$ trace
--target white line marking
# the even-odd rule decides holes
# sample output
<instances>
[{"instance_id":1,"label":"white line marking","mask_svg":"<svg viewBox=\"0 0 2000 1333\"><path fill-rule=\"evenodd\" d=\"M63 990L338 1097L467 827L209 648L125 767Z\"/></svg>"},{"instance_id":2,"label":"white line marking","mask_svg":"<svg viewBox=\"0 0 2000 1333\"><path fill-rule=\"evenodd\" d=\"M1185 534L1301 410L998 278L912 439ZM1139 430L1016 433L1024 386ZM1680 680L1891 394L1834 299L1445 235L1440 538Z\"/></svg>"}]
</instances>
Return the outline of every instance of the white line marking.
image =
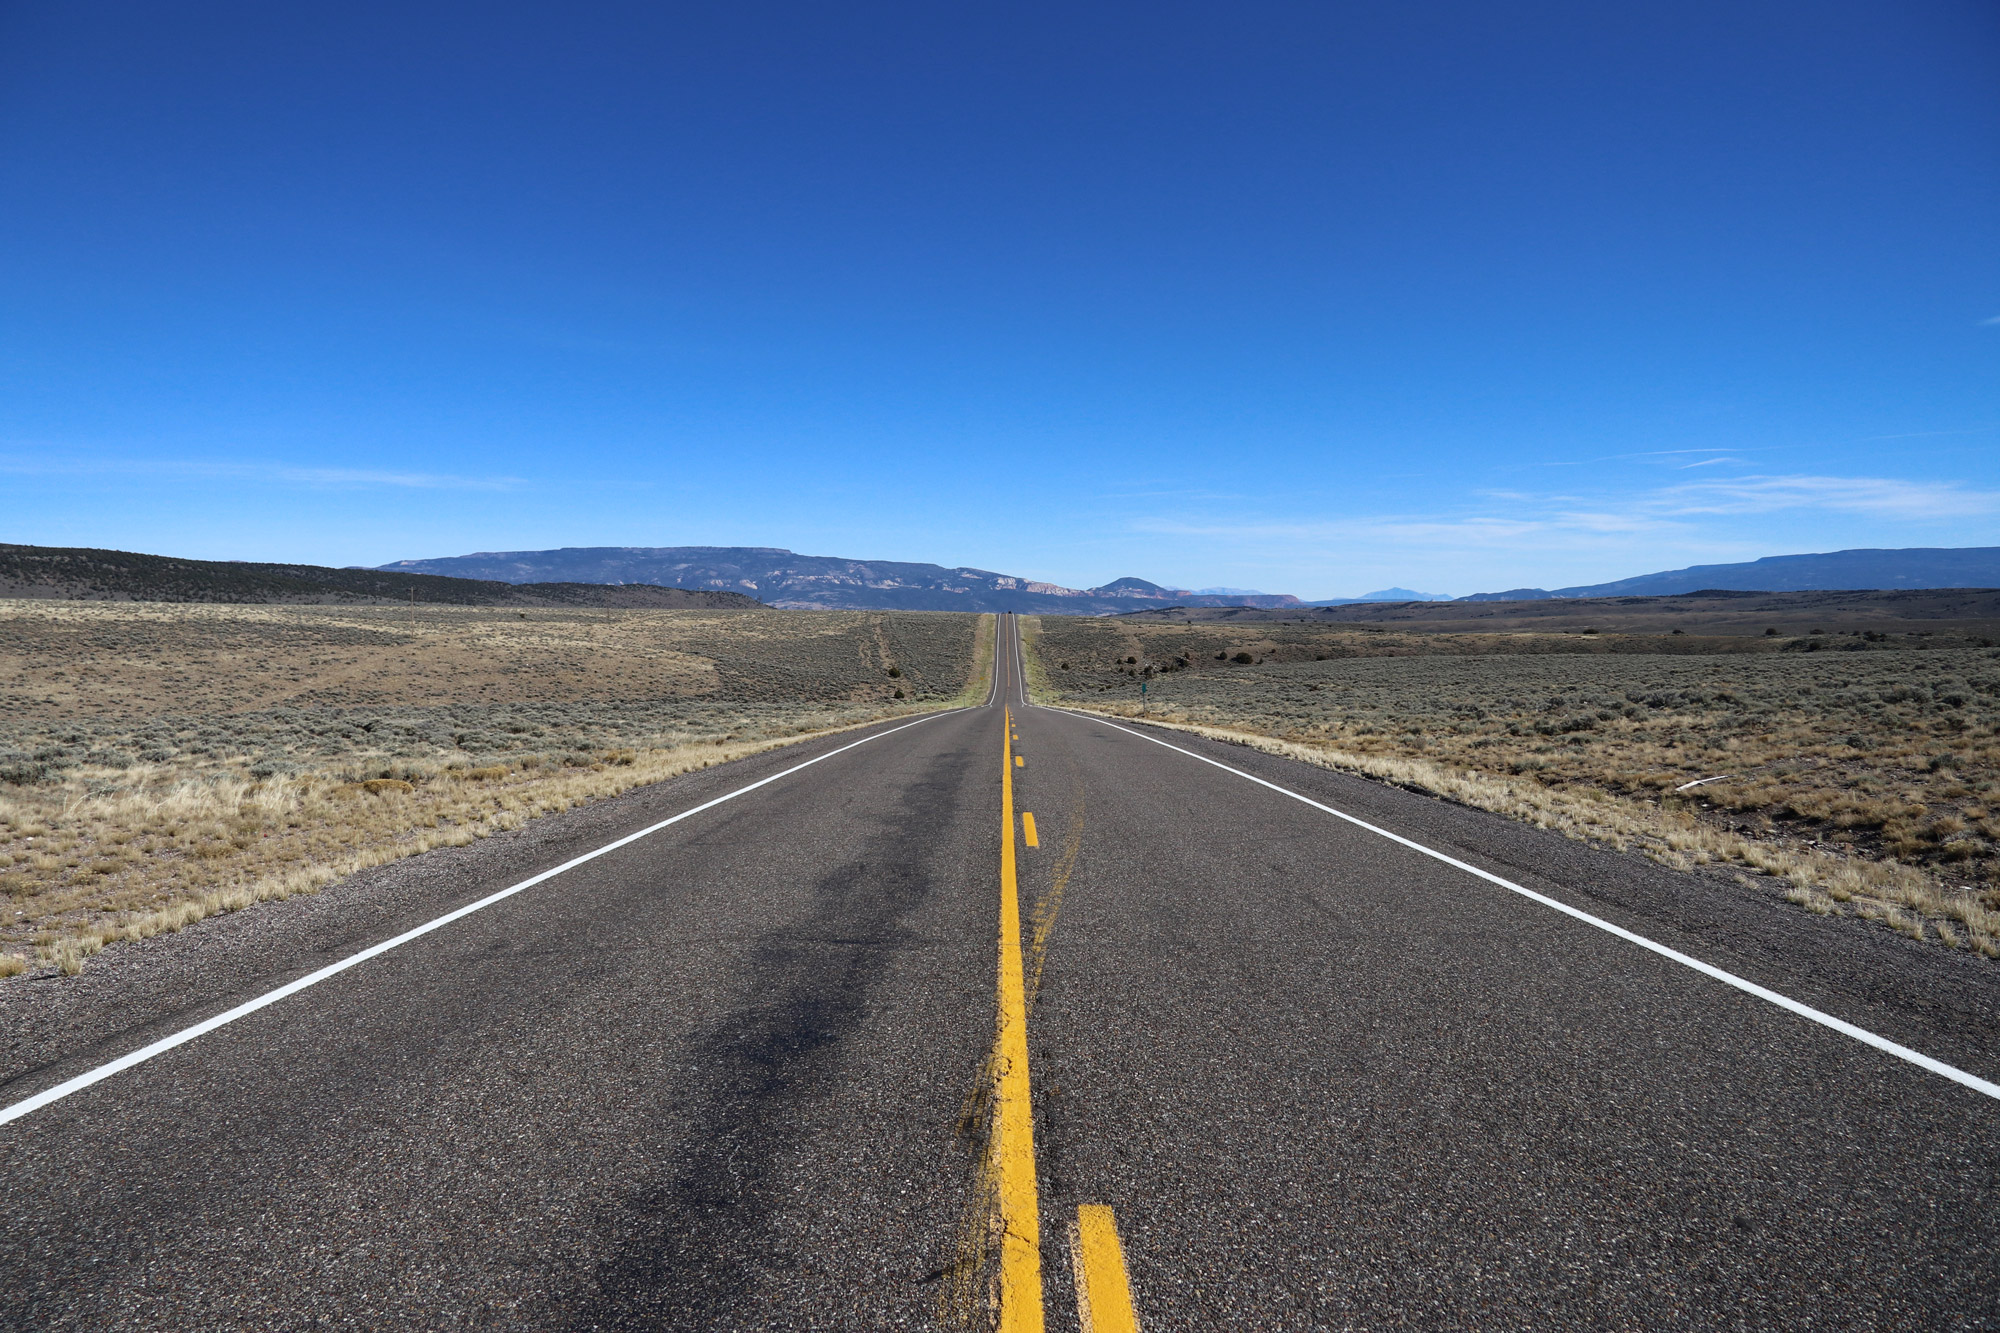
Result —
<instances>
[{"instance_id":1,"label":"white line marking","mask_svg":"<svg viewBox=\"0 0 2000 1333\"><path fill-rule=\"evenodd\" d=\"M1261 778L1202 755L1092 715L1051 708L1070 716L1098 723L1161 746L1246 779L1581 921L1883 1052L1944 1077L1991 1098L2000 1099L2000 1086L1754 983L1564 903Z\"/></svg>"},{"instance_id":2,"label":"white line marking","mask_svg":"<svg viewBox=\"0 0 2000 1333\"><path fill-rule=\"evenodd\" d=\"M990 707L999 702L1001 691L1003 645L1007 640L1011 613L996 612L995 642L991 670L989 697L983 706Z\"/></svg>"},{"instance_id":3,"label":"white line marking","mask_svg":"<svg viewBox=\"0 0 2000 1333\"><path fill-rule=\"evenodd\" d=\"M1010 651L1009 656L1013 690L1024 708L1030 706L1026 692L1025 680L1024 651L1018 631L1018 617L1016 613L1009 613L1010 641Z\"/></svg>"},{"instance_id":4,"label":"white line marking","mask_svg":"<svg viewBox=\"0 0 2000 1333\"><path fill-rule=\"evenodd\" d=\"M1018 616L1011 619L1012 663L1010 669L1016 694L1023 707L1027 707L1027 699L1025 683L1025 673L1024 650L1018 627Z\"/></svg>"},{"instance_id":5,"label":"white line marking","mask_svg":"<svg viewBox=\"0 0 2000 1333\"><path fill-rule=\"evenodd\" d=\"M1025 675L1025 649L1019 635L1017 620L1015 630L1016 668L1017 684L1020 700L1024 709L1029 706Z\"/></svg>"},{"instance_id":6,"label":"white line marking","mask_svg":"<svg viewBox=\"0 0 2000 1333\"><path fill-rule=\"evenodd\" d=\"M299 992L384 953L683 820L859 746L959 710L953 708L863 738L752 783L618 839L334 963L0 1110L1 1126Z\"/></svg>"},{"instance_id":7,"label":"white line marking","mask_svg":"<svg viewBox=\"0 0 2000 1333\"><path fill-rule=\"evenodd\" d=\"M998 697L999 689L1001 644L1004 633L1005 617L1003 613L996 613L996 618L994 652L990 668L989 697L982 706L989 707L995 703Z\"/></svg>"}]
</instances>

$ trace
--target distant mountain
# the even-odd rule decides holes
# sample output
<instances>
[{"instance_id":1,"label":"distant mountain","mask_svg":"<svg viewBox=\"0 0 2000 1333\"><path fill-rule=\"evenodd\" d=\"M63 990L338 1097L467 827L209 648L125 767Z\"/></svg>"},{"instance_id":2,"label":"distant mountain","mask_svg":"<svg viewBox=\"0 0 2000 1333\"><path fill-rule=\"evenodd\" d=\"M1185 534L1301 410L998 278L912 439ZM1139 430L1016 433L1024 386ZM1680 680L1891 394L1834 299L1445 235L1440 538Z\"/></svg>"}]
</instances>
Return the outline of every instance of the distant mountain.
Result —
<instances>
[{"instance_id":1,"label":"distant mountain","mask_svg":"<svg viewBox=\"0 0 2000 1333\"><path fill-rule=\"evenodd\" d=\"M1085 590L1083 595L1121 599L1168 600L1175 596L1173 591L1145 580L1133 577L1124 577L1096 588ZM1062 589L1058 595L1069 595L1073 590ZM1059 585L1046 585L1053 589Z\"/></svg>"},{"instance_id":2,"label":"distant mountain","mask_svg":"<svg viewBox=\"0 0 2000 1333\"><path fill-rule=\"evenodd\" d=\"M0 544L0 597L163 602L505 605L509 606L756 607L756 599L736 593L655 586L619 588L573 583L518 583L302 565L204 561L89 548L61 548Z\"/></svg>"},{"instance_id":3,"label":"distant mountain","mask_svg":"<svg viewBox=\"0 0 2000 1333\"><path fill-rule=\"evenodd\" d=\"M1528 588L1470 595L1461 601L1507 601L1624 596L1660 596L1713 589L1741 591L1876 590L1931 588L2000 588L2000 547L1959 548L1852 549L1828 553L1775 556L1744 563L1696 566L1604 583L1551 590Z\"/></svg>"},{"instance_id":4,"label":"distant mountain","mask_svg":"<svg viewBox=\"0 0 2000 1333\"><path fill-rule=\"evenodd\" d=\"M1299 605L1297 598L1280 595L1233 597L1197 594L1127 577L1096 588L1079 590L973 568L948 568L932 564L801 555L781 548L733 547L597 547L539 551L479 553L467 556L395 562L380 569L514 582L551 581L610 584L655 584L742 592L774 606L791 608L1001 611L1078 615L1114 614L1164 605L1277 607Z\"/></svg>"},{"instance_id":5,"label":"distant mountain","mask_svg":"<svg viewBox=\"0 0 2000 1333\"><path fill-rule=\"evenodd\" d=\"M1496 601L1546 600L1569 596L1569 594L1538 588L1518 588L1494 593L1471 594L1456 600L1471 602Z\"/></svg>"},{"instance_id":6,"label":"distant mountain","mask_svg":"<svg viewBox=\"0 0 2000 1333\"><path fill-rule=\"evenodd\" d=\"M1390 588L1353 597L1327 599L1307 602L1302 605L1318 607L1347 605L1375 602L1425 602L1454 600L1447 594L1431 594L1400 588Z\"/></svg>"}]
</instances>

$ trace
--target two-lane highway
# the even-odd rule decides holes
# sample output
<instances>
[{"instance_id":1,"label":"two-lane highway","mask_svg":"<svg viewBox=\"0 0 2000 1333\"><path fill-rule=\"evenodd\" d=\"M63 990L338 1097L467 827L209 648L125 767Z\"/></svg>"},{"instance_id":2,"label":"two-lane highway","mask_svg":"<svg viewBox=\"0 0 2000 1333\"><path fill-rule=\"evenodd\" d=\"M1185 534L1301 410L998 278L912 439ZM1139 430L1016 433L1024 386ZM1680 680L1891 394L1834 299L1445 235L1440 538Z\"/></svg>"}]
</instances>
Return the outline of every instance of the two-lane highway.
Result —
<instances>
[{"instance_id":1,"label":"two-lane highway","mask_svg":"<svg viewBox=\"0 0 2000 1333\"><path fill-rule=\"evenodd\" d=\"M14 1106L470 905L476 909L0 1125L6 1207L0 1320L15 1328L1077 1328L1083 1307L1093 1328L1991 1327L2000 1304L2000 1103L1978 1085L2000 1071L2000 990L1983 961L1918 959L1879 939L1706 897L1719 887L1420 797L1199 739L1032 706L1024 696L1016 623L1002 616L990 704L759 756L389 871L423 883L420 863L467 866L448 895L301 930L298 953L250 974L204 966L194 930L175 1004L82 1006L57 1058L18 1056L0 1101ZM1692 960L1949 1066L1959 1081L1688 965Z\"/></svg>"}]
</instances>

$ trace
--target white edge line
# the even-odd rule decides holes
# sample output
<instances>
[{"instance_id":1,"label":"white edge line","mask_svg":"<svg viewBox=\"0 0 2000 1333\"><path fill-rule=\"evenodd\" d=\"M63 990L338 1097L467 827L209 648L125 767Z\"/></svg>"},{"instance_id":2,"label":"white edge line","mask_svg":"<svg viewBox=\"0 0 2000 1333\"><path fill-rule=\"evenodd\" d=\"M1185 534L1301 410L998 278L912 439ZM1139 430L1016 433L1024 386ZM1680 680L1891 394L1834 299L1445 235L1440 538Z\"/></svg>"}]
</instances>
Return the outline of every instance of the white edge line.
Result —
<instances>
[{"instance_id":1,"label":"white edge line","mask_svg":"<svg viewBox=\"0 0 2000 1333\"><path fill-rule=\"evenodd\" d=\"M856 747L963 709L949 709L867 736L749 784L618 839L356 953L191 1026L67 1080L0 1110L0 1125L4 1125L328 979L362 963L669 826Z\"/></svg>"},{"instance_id":2,"label":"white edge line","mask_svg":"<svg viewBox=\"0 0 2000 1333\"><path fill-rule=\"evenodd\" d=\"M1092 715L1043 705L1053 711L1094 722L1153 743L1239 776L1571 917L1807 1019L1992 1098L2000 1099L2000 1086L1797 1001L1569 905L1317 801L1219 761Z\"/></svg>"},{"instance_id":3,"label":"white edge line","mask_svg":"<svg viewBox=\"0 0 2000 1333\"><path fill-rule=\"evenodd\" d=\"M1005 626L1005 613L996 613L995 639L993 656L990 663L989 671L990 677L988 698L982 706L989 707L997 702L999 694L999 680L1000 642Z\"/></svg>"},{"instance_id":4,"label":"white edge line","mask_svg":"<svg viewBox=\"0 0 2000 1333\"><path fill-rule=\"evenodd\" d=\"M1009 695L1017 695L1023 708L1028 707L1025 687L1024 658L1018 627L1018 613L1010 613L1010 674L1013 678L1013 687Z\"/></svg>"}]
</instances>

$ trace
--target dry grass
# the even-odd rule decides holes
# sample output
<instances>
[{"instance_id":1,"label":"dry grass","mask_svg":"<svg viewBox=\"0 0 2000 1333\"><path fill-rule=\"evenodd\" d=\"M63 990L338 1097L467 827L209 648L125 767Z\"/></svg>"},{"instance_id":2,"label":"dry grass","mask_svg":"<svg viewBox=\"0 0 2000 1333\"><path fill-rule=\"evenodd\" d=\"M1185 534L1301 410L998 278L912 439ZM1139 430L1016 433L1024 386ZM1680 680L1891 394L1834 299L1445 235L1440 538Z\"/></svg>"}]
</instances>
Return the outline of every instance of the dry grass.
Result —
<instances>
[{"instance_id":1,"label":"dry grass","mask_svg":"<svg viewBox=\"0 0 2000 1333\"><path fill-rule=\"evenodd\" d=\"M0 681L17 685L0 728L0 885L9 909L0 926L0 977L32 970L74 973L105 944L177 930L207 916L316 889L349 873L439 846L461 845L537 817L704 766L901 713L931 710L986 687L971 669L981 641L990 662L990 617L794 612L532 612L422 608L415 633L407 615L374 608L285 608L0 602Z\"/></svg>"},{"instance_id":2,"label":"dry grass","mask_svg":"<svg viewBox=\"0 0 2000 1333\"><path fill-rule=\"evenodd\" d=\"M2000 872L1991 802L2000 761L2000 653L1963 647L1831 652L1770 651L1607 653L1542 642L1555 636L1377 634L1304 626L1182 626L1046 618L1030 627L1044 691L1055 702L1166 723L1439 794L1577 837L1639 850L1673 867L1734 864L1787 884L1794 903L1821 916L1863 915L1917 938L2000 956ZM1727 779L1676 792L1684 784L1725 773Z\"/></svg>"},{"instance_id":3,"label":"dry grass","mask_svg":"<svg viewBox=\"0 0 2000 1333\"><path fill-rule=\"evenodd\" d=\"M952 707L972 707L984 704L991 686L998 622L997 615L983 614L977 617L974 637L973 662L964 687L956 698L951 701Z\"/></svg>"}]
</instances>

